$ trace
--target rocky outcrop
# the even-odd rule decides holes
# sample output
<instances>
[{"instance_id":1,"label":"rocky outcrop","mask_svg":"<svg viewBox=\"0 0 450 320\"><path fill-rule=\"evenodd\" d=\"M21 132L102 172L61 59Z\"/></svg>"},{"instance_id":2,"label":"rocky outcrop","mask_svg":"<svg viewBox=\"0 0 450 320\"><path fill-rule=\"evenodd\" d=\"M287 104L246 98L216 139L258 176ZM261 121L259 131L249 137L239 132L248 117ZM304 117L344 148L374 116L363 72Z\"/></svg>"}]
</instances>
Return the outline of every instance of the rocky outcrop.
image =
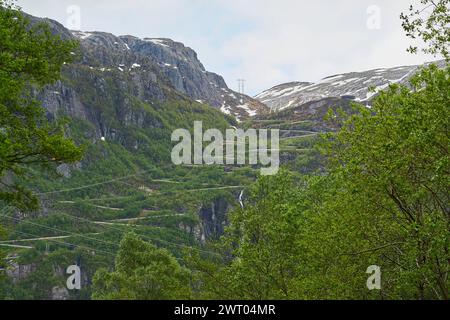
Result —
<instances>
[{"instance_id":1,"label":"rocky outcrop","mask_svg":"<svg viewBox=\"0 0 450 320\"><path fill-rule=\"evenodd\" d=\"M212 203L203 205L199 212L199 216L201 220L201 226L203 235L202 240L220 237L224 233L224 229L227 223L226 218L227 213L231 210L232 206L230 204L226 199L222 198L216 198Z\"/></svg>"},{"instance_id":2,"label":"rocky outcrop","mask_svg":"<svg viewBox=\"0 0 450 320\"><path fill-rule=\"evenodd\" d=\"M25 278L30 274L36 270L36 266L35 264L31 264L23 265L19 264L14 261L10 261L8 264L8 269L7 267L6 272L7 276L13 279L13 282L15 282Z\"/></svg>"},{"instance_id":3,"label":"rocky outcrop","mask_svg":"<svg viewBox=\"0 0 450 320\"><path fill-rule=\"evenodd\" d=\"M223 112L242 118L247 118L259 113L264 113L266 108L263 104L245 95L237 93L228 88L223 78L217 74L207 71L203 65L199 60L195 51L181 43L168 39L163 39L159 38L155 39L149 38L141 39L130 36L121 36L120 38L132 51L144 56L152 57L162 72L170 81L173 87L178 91L200 102L207 103L217 108L221 108ZM243 105L248 104L248 111Z\"/></svg>"},{"instance_id":4,"label":"rocky outcrop","mask_svg":"<svg viewBox=\"0 0 450 320\"><path fill-rule=\"evenodd\" d=\"M201 205L198 211L199 223L192 225L188 225L184 223L180 223L179 228L196 239L201 243L204 243L208 240L217 239L224 234L224 230L227 224L227 214L233 209L233 205L230 200L223 197L218 197L213 200L205 203ZM238 201L239 197L235 200Z\"/></svg>"},{"instance_id":5,"label":"rocky outcrop","mask_svg":"<svg viewBox=\"0 0 450 320\"><path fill-rule=\"evenodd\" d=\"M51 299L52 300L69 300L70 298L69 292L67 289L67 288L55 286L55 287L52 288Z\"/></svg>"}]
</instances>

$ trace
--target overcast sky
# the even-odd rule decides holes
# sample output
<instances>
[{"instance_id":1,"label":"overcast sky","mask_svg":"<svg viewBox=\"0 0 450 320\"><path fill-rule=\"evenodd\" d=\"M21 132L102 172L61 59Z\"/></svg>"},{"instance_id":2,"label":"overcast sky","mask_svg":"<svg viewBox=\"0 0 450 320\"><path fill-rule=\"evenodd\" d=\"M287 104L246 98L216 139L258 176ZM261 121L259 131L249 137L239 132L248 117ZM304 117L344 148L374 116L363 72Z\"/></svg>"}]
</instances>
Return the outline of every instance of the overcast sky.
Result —
<instances>
[{"instance_id":1,"label":"overcast sky","mask_svg":"<svg viewBox=\"0 0 450 320\"><path fill-rule=\"evenodd\" d=\"M208 70L221 74L231 88L237 89L237 78L246 78L246 93L253 95L278 84L291 81L315 81L330 75L352 71L361 71L375 68L424 63L435 59L421 55L414 56L405 52L411 41L404 36L399 15L419 0L226 0L17 0L18 4L27 12L37 16L52 18L67 26L74 23L69 9L73 4L80 8L80 29L84 31L104 31L119 35L129 34L141 37L163 37L182 42L196 51L200 59Z\"/></svg>"}]
</instances>

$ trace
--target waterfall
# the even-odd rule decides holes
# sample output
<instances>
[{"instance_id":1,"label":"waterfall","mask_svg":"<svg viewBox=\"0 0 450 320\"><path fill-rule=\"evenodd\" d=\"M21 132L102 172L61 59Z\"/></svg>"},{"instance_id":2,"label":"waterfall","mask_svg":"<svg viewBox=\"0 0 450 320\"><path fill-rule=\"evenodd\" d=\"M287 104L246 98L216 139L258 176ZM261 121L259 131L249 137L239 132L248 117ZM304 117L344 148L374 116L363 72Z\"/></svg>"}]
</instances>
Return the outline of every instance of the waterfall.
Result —
<instances>
[{"instance_id":1,"label":"waterfall","mask_svg":"<svg viewBox=\"0 0 450 320\"><path fill-rule=\"evenodd\" d=\"M242 209L244 209L243 198L242 200L244 191L243 189L240 193L239 198L239 202L241 206Z\"/></svg>"}]
</instances>

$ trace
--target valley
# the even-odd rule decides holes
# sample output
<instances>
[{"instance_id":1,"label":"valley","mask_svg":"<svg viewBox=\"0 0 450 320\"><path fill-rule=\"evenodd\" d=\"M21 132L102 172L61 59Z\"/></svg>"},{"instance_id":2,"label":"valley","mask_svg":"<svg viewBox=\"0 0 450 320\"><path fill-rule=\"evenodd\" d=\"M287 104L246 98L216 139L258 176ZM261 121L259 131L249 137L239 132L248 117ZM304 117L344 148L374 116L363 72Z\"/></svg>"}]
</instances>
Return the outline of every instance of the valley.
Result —
<instances>
[{"instance_id":1,"label":"valley","mask_svg":"<svg viewBox=\"0 0 450 320\"><path fill-rule=\"evenodd\" d=\"M166 250L184 268L196 255L213 260L230 259L231 252L220 256L215 247L229 226L229 216L256 202L247 195L254 193L263 166L257 164L232 164L225 161L221 164L207 165L203 161L174 165L170 158L174 144L170 135L177 129L195 130L195 121L202 121L203 129L217 129L223 133L228 129L278 129L280 136L278 150L266 145L264 151L279 151L282 169L291 172L294 181L316 181L327 175L326 160L318 146L326 135L340 130L340 112L351 115L356 113L355 103L365 106L365 111L370 113L373 99L392 84L406 84L422 66L407 66L350 73L328 77L316 83L296 82L281 84L252 97L237 92L229 88L222 76L206 70L194 50L179 42L164 38L140 38L129 35L117 36L103 32L86 32L69 30L56 21L27 16L33 24L44 22L50 27L51 33L79 45L72 53L74 62L62 64L61 80L42 88L33 87L32 94L43 107L48 121L64 121L64 133L83 149L83 159L73 164L61 164L57 169L43 172L31 163L23 177L16 179L28 187L39 201L39 209L29 212L5 204L0 210L0 222L9 231L0 242L0 248L5 254L5 277L0 280L0 298L23 299L87 300L92 298L94 277L98 269L113 273L124 237L131 232L147 243ZM67 279L66 268L75 264L82 268L81 290L67 290L65 284ZM225 139L222 144L230 144L237 149L238 142ZM289 211L287 221L294 219L296 212ZM288 221L283 226L292 231ZM287 192L276 190L283 196Z\"/></svg>"}]
</instances>

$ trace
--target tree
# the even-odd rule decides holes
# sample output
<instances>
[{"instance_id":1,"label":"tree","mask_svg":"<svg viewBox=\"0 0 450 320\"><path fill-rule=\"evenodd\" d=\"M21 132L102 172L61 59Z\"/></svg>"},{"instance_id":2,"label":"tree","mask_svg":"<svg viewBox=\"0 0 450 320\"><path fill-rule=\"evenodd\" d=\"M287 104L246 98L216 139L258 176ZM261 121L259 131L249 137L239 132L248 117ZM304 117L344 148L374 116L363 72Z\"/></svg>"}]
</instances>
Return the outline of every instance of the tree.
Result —
<instances>
[{"instance_id":1,"label":"tree","mask_svg":"<svg viewBox=\"0 0 450 320\"><path fill-rule=\"evenodd\" d=\"M359 113L348 118L343 127L336 135L332 135L326 151L330 160L330 172L338 186L323 203L324 211L337 216L329 222L336 221L343 228L356 231L336 238L339 242L340 250L347 257L357 257L383 266L386 271L385 297L417 299L448 299L449 248L450 204L450 159L449 155L450 139L448 114L450 103L450 68L440 69L433 65L420 71L411 81L411 88L395 85L375 99L371 110L361 107ZM340 267L345 274L344 260L340 260ZM355 225L365 232L358 234Z\"/></svg>"},{"instance_id":2,"label":"tree","mask_svg":"<svg viewBox=\"0 0 450 320\"><path fill-rule=\"evenodd\" d=\"M419 9L411 4L409 13L402 13L401 18L403 21L403 27L406 32L408 37L415 39L419 38L423 40L428 47L422 49L423 52L435 55L439 54L443 56L448 60L450 56L450 0L420 0L421 5ZM412 46L407 50L412 53L416 53L418 50L418 46Z\"/></svg>"},{"instance_id":3,"label":"tree","mask_svg":"<svg viewBox=\"0 0 450 320\"><path fill-rule=\"evenodd\" d=\"M54 167L63 163L69 163L81 160L82 151L72 141L64 136L64 124L57 121L50 122L47 118L44 110L35 98L33 93L36 89L52 83L60 77L60 73L63 63L71 61L71 53L76 47L76 42L63 40L58 36L52 35L48 25L41 23L33 24L16 8L8 1L0 0L0 157L0 200L7 203L23 209L35 209L39 203L36 198L25 186L32 176L30 168L38 166L42 169Z\"/></svg>"},{"instance_id":4,"label":"tree","mask_svg":"<svg viewBox=\"0 0 450 320\"><path fill-rule=\"evenodd\" d=\"M167 300L190 299L191 295L190 282L190 274L188 270L180 266L177 260L165 249L159 249L152 245L143 241L136 234L130 233L125 235L121 243L116 259L115 268L114 272L110 272L105 269L98 270L94 277L92 298L100 300Z\"/></svg>"},{"instance_id":5,"label":"tree","mask_svg":"<svg viewBox=\"0 0 450 320\"><path fill-rule=\"evenodd\" d=\"M0 286L2 281L5 276L5 272L4 271L6 267L6 260L4 259L5 253L4 253L2 248L0 248ZM4 238L6 235L5 236L5 231L0 224L0 239ZM2 292L0 289L0 299L2 299Z\"/></svg>"},{"instance_id":6,"label":"tree","mask_svg":"<svg viewBox=\"0 0 450 320\"><path fill-rule=\"evenodd\" d=\"M203 292L202 297L236 299L448 299L449 249L450 158L449 153L450 141L448 109L450 102L450 68L440 69L433 65L420 71L412 80L410 86L392 86L376 98L371 109L355 104L356 113L346 117L339 132L326 136L321 148L328 160L327 175L315 177L297 177L283 171L277 176L260 178L253 189L252 196L244 210L238 210L230 215L230 225L221 241L226 244L219 248L222 259L194 257L192 264ZM382 289L370 292L366 286L368 267L374 265L382 268Z\"/></svg>"}]
</instances>

